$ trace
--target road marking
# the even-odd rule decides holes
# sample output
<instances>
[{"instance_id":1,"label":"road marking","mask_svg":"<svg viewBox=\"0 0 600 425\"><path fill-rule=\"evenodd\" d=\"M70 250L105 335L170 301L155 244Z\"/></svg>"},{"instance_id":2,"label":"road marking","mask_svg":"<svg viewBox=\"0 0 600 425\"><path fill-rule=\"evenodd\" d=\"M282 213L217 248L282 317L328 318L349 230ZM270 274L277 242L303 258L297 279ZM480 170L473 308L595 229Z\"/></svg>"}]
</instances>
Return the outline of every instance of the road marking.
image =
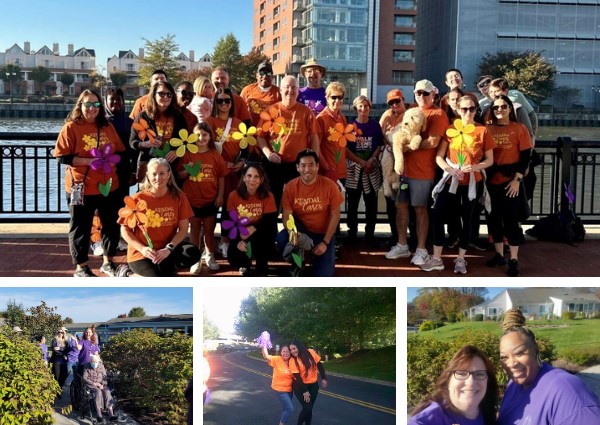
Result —
<instances>
[{"instance_id":1,"label":"road marking","mask_svg":"<svg viewBox=\"0 0 600 425\"><path fill-rule=\"evenodd\" d=\"M396 415L395 409L390 408L383 406L352 398L326 391L320 388L319 390L319 394L326 395L344 401L374 410L375 410L392 415ZM272 375L263 373L259 371L246 367L231 361L225 358L225 356L221 356L222 360L231 365L252 373L268 378L272 378Z\"/></svg>"}]
</instances>

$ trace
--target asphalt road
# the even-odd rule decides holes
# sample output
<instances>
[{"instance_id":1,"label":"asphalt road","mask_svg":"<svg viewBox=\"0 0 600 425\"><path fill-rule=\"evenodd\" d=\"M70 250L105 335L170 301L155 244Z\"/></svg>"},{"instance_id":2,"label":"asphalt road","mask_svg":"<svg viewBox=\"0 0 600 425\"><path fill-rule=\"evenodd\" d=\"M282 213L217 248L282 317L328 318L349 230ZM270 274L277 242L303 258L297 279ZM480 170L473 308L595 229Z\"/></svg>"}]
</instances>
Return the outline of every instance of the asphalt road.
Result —
<instances>
[{"instance_id":1,"label":"asphalt road","mask_svg":"<svg viewBox=\"0 0 600 425\"><path fill-rule=\"evenodd\" d=\"M211 391L211 400L204 408L203 421L204 425L273 425L278 423L282 408L271 386L272 369L267 363L249 358L242 352L234 352L229 354L208 356L208 360L211 368L211 374L208 385ZM328 376L328 388L320 391L313 412L313 424L342 425L391 425L396 423L396 388L392 387L333 376ZM295 424L301 408L298 400L294 398L294 412L287 424Z\"/></svg>"}]
</instances>

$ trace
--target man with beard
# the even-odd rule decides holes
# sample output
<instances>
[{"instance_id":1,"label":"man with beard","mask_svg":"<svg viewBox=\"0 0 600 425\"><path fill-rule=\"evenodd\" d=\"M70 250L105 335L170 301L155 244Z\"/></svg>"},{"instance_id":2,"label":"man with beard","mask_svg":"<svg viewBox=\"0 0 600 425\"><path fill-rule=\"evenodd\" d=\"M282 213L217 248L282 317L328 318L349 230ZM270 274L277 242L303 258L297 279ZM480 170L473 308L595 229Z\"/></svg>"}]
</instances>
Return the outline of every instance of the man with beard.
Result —
<instances>
[{"instance_id":1,"label":"man with beard","mask_svg":"<svg viewBox=\"0 0 600 425\"><path fill-rule=\"evenodd\" d=\"M270 106L282 100L279 87L272 84L273 72L272 66L267 60L258 65L256 76L257 82L247 85L239 95L246 101L251 117L252 123L255 127L260 119L260 113L265 110Z\"/></svg>"},{"instance_id":2,"label":"man with beard","mask_svg":"<svg viewBox=\"0 0 600 425\"><path fill-rule=\"evenodd\" d=\"M326 69L313 58L310 58L305 64L301 66L300 71L303 77L307 80L308 86L299 90L298 101L304 104L310 108L316 117L327 105L326 96L326 88L321 86L321 81L324 77L326 73Z\"/></svg>"}]
</instances>

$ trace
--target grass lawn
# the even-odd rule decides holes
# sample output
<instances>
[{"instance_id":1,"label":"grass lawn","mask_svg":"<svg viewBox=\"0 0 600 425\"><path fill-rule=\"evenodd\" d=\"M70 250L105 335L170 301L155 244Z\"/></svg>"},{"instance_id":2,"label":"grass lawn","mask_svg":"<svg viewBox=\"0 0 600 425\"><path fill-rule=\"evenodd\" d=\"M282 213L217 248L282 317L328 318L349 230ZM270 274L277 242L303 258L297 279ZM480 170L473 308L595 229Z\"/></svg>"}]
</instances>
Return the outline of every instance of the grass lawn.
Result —
<instances>
[{"instance_id":1,"label":"grass lawn","mask_svg":"<svg viewBox=\"0 0 600 425\"><path fill-rule=\"evenodd\" d=\"M529 321L527 325L531 327L537 337L545 337L554 343L559 357L561 356L561 352L566 349L583 349L591 347L600 347L600 320L596 319L570 320L559 320L548 321ZM449 341L461 333L468 329L490 331L497 334L499 338L502 333L501 327L499 322L483 321L485 322L464 322L449 324L433 331L420 332L423 336L427 335L445 341Z\"/></svg>"},{"instance_id":2,"label":"grass lawn","mask_svg":"<svg viewBox=\"0 0 600 425\"><path fill-rule=\"evenodd\" d=\"M326 373L333 372L354 376L374 379L392 382L396 382L396 346L390 346L379 349L359 351L348 356L337 359L331 359L327 362L322 359ZM257 351L249 354L257 358L262 358L261 353Z\"/></svg>"}]
</instances>

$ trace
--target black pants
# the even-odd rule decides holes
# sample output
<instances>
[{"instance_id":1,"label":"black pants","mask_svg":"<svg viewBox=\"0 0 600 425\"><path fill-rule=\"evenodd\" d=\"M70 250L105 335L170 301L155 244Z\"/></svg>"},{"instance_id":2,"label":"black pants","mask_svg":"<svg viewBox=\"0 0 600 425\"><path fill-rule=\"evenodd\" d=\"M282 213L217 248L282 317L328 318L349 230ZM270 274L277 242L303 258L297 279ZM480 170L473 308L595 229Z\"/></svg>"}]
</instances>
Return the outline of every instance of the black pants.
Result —
<instances>
[{"instance_id":1,"label":"black pants","mask_svg":"<svg viewBox=\"0 0 600 425\"><path fill-rule=\"evenodd\" d=\"M364 200L366 217L365 226L365 238L372 238L374 235L375 226L377 219L377 192L372 190L370 193L365 193L361 183L363 182L359 179L358 187L354 189L347 188L348 209L347 214L347 223L349 230L349 234L356 235L358 227L358 207L360 202L361 196ZM395 227L395 208L394 210L394 229Z\"/></svg>"},{"instance_id":2,"label":"black pants","mask_svg":"<svg viewBox=\"0 0 600 425\"><path fill-rule=\"evenodd\" d=\"M265 232L261 229L257 227L257 231L246 241L251 243L251 251L252 255L255 259L256 265L256 276L267 276L268 272L268 261L273 252L275 244L275 234L272 232ZM228 262L235 268L250 268L252 264L252 259L244 252L239 250L237 246L240 240L239 236L237 239L230 241L228 249Z\"/></svg>"},{"instance_id":3,"label":"black pants","mask_svg":"<svg viewBox=\"0 0 600 425\"><path fill-rule=\"evenodd\" d=\"M395 244L398 240L398 234L396 222L396 204L394 199L389 197L385 197L386 207L386 211L388 219L388 222L390 226L392 240Z\"/></svg>"},{"instance_id":4,"label":"black pants","mask_svg":"<svg viewBox=\"0 0 600 425\"><path fill-rule=\"evenodd\" d=\"M53 373L58 383L61 388L63 387L67 377L68 373L67 368L67 364L65 363L54 362L53 365Z\"/></svg>"},{"instance_id":5,"label":"black pants","mask_svg":"<svg viewBox=\"0 0 600 425\"><path fill-rule=\"evenodd\" d=\"M277 164L267 161L264 163L269 181L269 185L274 196L277 208L279 210L281 206L281 201L284 185L291 180L299 176L295 163L283 163Z\"/></svg>"},{"instance_id":6,"label":"black pants","mask_svg":"<svg viewBox=\"0 0 600 425\"><path fill-rule=\"evenodd\" d=\"M120 191L117 190L112 192L106 197L102 195L84 195L84 205L69 205L70 220L69 225L69 248L74 264L79 264L86 263L89 258L90 237L93 219L96 209L102 224L102 244L105 255L111 257L115 255L120 237L120 226L117 222L119 209L124 206L123 200L120 196ZM67 192L67 204L71 195Z\"/></svg>"},{"instance_id":7,"label":"black pants","mask_svg":"<svg viewBox=\"0 0 600 425\"><path fill-rule=\"evenodd\" d=\"M312 411L318 395L319 389L318 382L310 384L305 384L310 394L310 402L306 403L304 400L303 394L299 389L294 389L294 392L302 407L301 411L298 418L297 425L311 425L312 421Z\"/></svg>"},{"instance_id":8,"label":"black pants","mask_svg":"<svg viewBox=\"0 0 600 425\"><path fill-rule=\"evenodd\" d=\"M168 257L158 264L154 264L150 259L145 258L141 260L130 262L129 266L133 272L141 276L148 277L170 277L175 276L176 269L185 269L189 268L200 260L201 252L194 244L184 241L176 246L172 253Z\"/></svg>"},{"instance_id":9,"label":"black pants","mask_svg":"<svg viewBox=\"0 0 600 425\"><path fill-rule=\"evenodd\" d=\"M487 187L491 200L491 211L488 218L488 228L493 238L493 243L502 243L504 235L507 237L509 245L514 246L521 246L524 242L523 232L518 221L519 202L519 197L512 197L506 196L506 186L508 183L498 185L489 184Z\"/></svg>"}]
</instances>

